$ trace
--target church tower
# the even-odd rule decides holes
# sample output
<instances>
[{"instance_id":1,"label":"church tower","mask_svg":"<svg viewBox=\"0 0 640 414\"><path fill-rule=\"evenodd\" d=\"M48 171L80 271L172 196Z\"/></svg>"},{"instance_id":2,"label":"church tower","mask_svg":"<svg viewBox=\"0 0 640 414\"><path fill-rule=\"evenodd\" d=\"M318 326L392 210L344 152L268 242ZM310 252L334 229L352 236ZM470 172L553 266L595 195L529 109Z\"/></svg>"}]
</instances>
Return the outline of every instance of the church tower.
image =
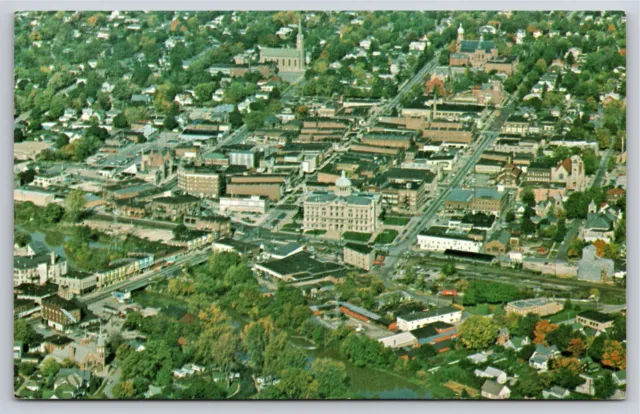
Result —
<instances>
[{"instance_id":1,"label":"church tower","mask_svg":"<svg viewBox=\"0 0 640 414\"><path fill-rule=\"evenodd\" d=\"M459 28L457 30L457 40L456 42L457 52L460 52L461 43L464 39L464 30L460 22Z\"/></svg>"},{"instance_id":2,"label":"church tower","mask_svg":"<svg viewBox=\"0 0 640 414\"><path fill-rule=\"evenodd\" d=\"M303 17L301 13L299 20L296 48L299 54L299 69L304 72L306 63L305 61L306 59L304 47L304 38L302 30L302 21Z\"/></svg>"}]
</instances>

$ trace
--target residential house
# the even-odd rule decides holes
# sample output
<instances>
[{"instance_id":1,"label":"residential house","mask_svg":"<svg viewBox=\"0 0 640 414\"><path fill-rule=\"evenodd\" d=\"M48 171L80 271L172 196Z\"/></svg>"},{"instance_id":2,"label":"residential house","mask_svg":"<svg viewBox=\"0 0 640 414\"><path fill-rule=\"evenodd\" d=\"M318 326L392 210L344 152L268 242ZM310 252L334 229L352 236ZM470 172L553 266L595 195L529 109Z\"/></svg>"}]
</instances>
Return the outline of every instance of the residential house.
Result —
<instances>
[{"instance_id":1,"label":"residential house","mask_svg":"<svg viewBox=\"0 0 640 414\"><path fill-rule=\"evenodd\" d=\"M496 368L489 366L483 370L477 369L474 371L474 375L478 377L494 379L498 384L505 384L507 380L507 376L506 372Z\"/></svg>"},{"instance_id":2,"label":"residential house","mask_svg":"<svg viewBox=\"0 0 640 414\"><path fill-rule=\"evenodd\" d=\"M569 390L566 389L558 386L554 386L547 390L543 390L542 394L544 399L564 399L569 398L570 394Z\"/></svg>"},{"instance_id":3,"label":"residential house","mask_svg":"<svg viewBox=\"0 0 640 414\"><path fill-rule=\"evenodd\" d=\"M537 344L536 349L532 355L529 360L529 366L539 371L547 371L549 368L549 361L560 355L560 351L558 349L555 345L550 346L546 346L541 344Z\"/></svg>"},{"instance_id":4,"label":"residential house","mask_svg":"<svg viewBox=\"0 0 640 414\"><path fill-rule=\"evenodd\" d=\"M507 399L511 396L511 391L506 385L500 384L495 381L487 379L481 389L481 396L487 399L496 400L500 400Z\"/></svg>"}]
</instances>

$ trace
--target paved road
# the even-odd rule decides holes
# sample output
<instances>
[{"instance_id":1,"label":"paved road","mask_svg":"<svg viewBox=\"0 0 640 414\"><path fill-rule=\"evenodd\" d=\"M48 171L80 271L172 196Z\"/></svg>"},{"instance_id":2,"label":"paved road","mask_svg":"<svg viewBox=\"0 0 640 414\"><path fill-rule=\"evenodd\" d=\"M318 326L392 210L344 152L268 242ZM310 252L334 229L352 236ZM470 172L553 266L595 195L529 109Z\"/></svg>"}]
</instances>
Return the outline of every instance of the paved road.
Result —
<instances>
[{"instance_id":1,"label":"paved road","mask_svg":"<svg viewBox=\"0 0 640 414\"><path fill-rule=\"evenodd\" d=\"M78 297L79 300L87 304L93 303L109 297L111 293L121 289L125 289L133 285L138 285L144 281L148 281L155 276L168 276L172 274L183 265L190 266L198 265L207 261L211 253L209 250L204 252L193 252L178 260L173 264L166 267L160 270L149 270L146 272L129 278L121 282L106 287L94 292Z\"/></svg>"}]
</instances>

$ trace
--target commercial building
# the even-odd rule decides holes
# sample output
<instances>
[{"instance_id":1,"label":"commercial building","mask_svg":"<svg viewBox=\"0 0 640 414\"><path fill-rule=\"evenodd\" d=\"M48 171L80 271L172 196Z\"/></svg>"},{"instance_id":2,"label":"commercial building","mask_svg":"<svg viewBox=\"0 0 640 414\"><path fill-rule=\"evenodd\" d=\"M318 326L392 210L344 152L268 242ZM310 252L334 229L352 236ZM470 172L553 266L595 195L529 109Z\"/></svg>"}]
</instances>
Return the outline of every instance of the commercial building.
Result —
<instances>
[{"instance_id":1,"label":"commercial building","mask_svg":"<svg viewBox=\"0 0 640 414\"><path fill-rule=\"evenodd\" d=\"M542 316L553 314L559 312L563 309L563 305L555 300L547 298L533 298L531 299L519 300L508 303L505 309L507 313L516 313L523 316L532 313Z\"/></svg>"},{"instance_id":2,"label":"commercial building","mask_svg":"<svg viewBox=\"0 0 640 414\"><path fill-rule=\"evenodd\" d=\"M178 170L178 188L188 194L199 197L218 198L221 194L224 182L224 177L220 170L206 167L191 167L181 166Z\"/></svg>"},{"instance_id":3,"label":"commercial building","mask_svg":"<svg viewBox=\"0 0 640 414\"><path fill-rule=\"evenodd\" d=\"M57 284L59 278L67 273L67 261L53 252L34 254L27 256L14 256L14 287L23 283L38 284L43 284L49 281Z\"/></svg>"},{"instance_id":4,"label":"commercial building","mask_svg":"<svg viewBox=\"0 0 640 414\"><path fill-rule=\"evenodd\" d=\"M593 310L589 310L579 313L576 317L576 322L586 327L594 329L597 331L602 331L613 326L614 319L611 315L603 313Z\"/></svg>"},{"instance_id":5,"label":"commercial building","mask_svg":"<svg viewBox=\"0 0 640 414\"><path fill-rule=\"evenodd\" d=\"M78 324L81 319L81 310L78 304L73 301L66 300L58 296L51 296L42 300L42 318L48 326L60 331L64 331L67 327Z\"/></svg>"},{"instance_id":6,"label":"commercial building","mask_svg":"<svg viewBox=\"0 0 640 414\"><path fill-rule=\"evenodd\" d=\"M516 70L519 63L518 57L514 55L504 55L504 56L493 58L488 59L485 64L485 71L488 72L495 70L496 72L503 73L509 76L513 74Z\"/></svg>"},{"instance_id":7,"label":"commercial building","mask_svg":"<svg viewBox=\"0 0 640 414\"><path fill-rule=\"evenodd\" d=\"M344 263L366 270L370 270L375 259L375 250L367 245L352 243L346 243L343 249L343 255Z\"/></svg>"},{"instance_id":8,"label":"commercial building","mask_svg":"<svg viewBox=\"0 0 640 414\"><path fill-rule=\"evenodd\" d=\"M200 199L191 195L178 195L180 196L161 197L151 200L150 207L152 213L154 217L158 218L174 220L178 218L189 214L195 212L199 209Z\"/></svg>"},{"instance_id":9,"label":"commercial building","mask_svg":"<svg viewBox=\"0 0 640 414\"><path fill-rule=\"evenodd\" d=\"M396 183L391 183L379 190L382 197L382 202L383 206L388 207L395 212L403 214L418 214L424 205L427 195L427 186L425 182L408 182L404 184Z\"/></svg>"},{"instance_id":10,"label":"commercial building","mask_svg":"<svg viewBox=\"0 0 640 414\"><path fill-rule=\"evenodd\" d=\"M229 160L229 164L233 166L242 166L248 169L256 168L258 159L258 153L252 150L232 150L227 153Z\"/></svg>"},{"instance_id":11,"label":"commercial building","mask_svg":"<svg viewBox=\"0 0 640 414\"><path fill-rule=\"evenodd\" d=\"M231 234L231 220L227 217L215 215L199 216L193 216L187 215L184 219L185 226L192 227L198 230L210 231L216 233L218 237L223 237Z\"/></svg>"},{"instance_id":12,"label":"commercial building","mask_svg":"<svg viewBox=\"0 0 640 414\"><path fill-rule=\"evenodd\" d=\"M340 274L344 272L344 268L339 264L328 262L321 262L313 258L309 253L303 251L283 258L260 263L255 265L254 270L268 276L285 281L293 281L324 277Z\"/></svg>"},{"instance_id":13,"label":"commercial building","mask_svg":"<svg viewBox=\"0 0 640 414\"><path fill-rule=\"evenodd\" d=\"M41 190L37 190L22 188L14 188L14 201L19 202L30 202L37 206L41 207L45 207L49 204L55 201L55 193Z\"/></svg>"},{"instance_id":14,"label":"commercial building","mask_svg":"<svg viewBox=\"0 0 640 414\"><path fill-rule=\"evenodd\" d=\"M379 226L379 216L381 212L381 195L370 193L353 193L350 180L346 177L343 170L341 177L335 182L335 192L325 191L310 192L303 203L304 212L303 227L304 231L315 230L337 231L341 234L347 231L366 233L373 233Z\"/></svg>"},{"instance_id":15,"label":"commercial building","mask_svg":"<svg viewBox=\"0 0 640 414\"><path fill-rule=\"evenodd\" d=\"M219 211L223 214L231 212L252 213L265 214L269 207L270 203L268 198L257 196L250 196L249 198L221 197L219 203Z\"/></svg>"},{"instance_id":16,"label":"commercial building","mask_svg":"<svg viewBox=\"0 0 640 414\"><path fill-rule=\"evenodd\" d=\"M398 329L402 331L412 331L436 322L442 322L452 324L459 322L462 318L462 310L452 306L448 306L423 312L415 312L407 315L399 316L396 319Z\"/></svg>"},{"instance_id":17,"label":"commercial building","mask_svg":"<svg viewBox=\"0 0 640 414\"><path fill-rule=\"evenodd\" d=\"M423 250L443 252L446 250L454 250L477 253L481 252L482 246L482 241L474 238L470 237L468 233L457 232L451 230L447 227L441 226L433 226L417 235L417 242L419 249Z\"/></svg>"},{"instance_id":18,"label":"commercial building","mask_svg":"<svg viewBox=\"0 0 640 414\"><path fill-rule=\"evenodd\" d=\"M507 201L506 193L492 188L458 189L451 190L451 192L444 201L444 209L451 211L464 211L481 212L489 214L500 215L504 209Z\"/></svg>"}]
</instances>

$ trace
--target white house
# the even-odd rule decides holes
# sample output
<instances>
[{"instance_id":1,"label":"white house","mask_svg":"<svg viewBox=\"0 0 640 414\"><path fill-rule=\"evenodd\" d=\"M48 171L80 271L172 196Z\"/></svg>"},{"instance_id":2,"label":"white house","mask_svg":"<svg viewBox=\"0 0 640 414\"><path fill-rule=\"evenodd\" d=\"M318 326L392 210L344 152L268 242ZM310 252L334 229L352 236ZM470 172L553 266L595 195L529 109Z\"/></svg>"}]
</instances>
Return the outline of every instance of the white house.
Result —
<instances>
[{"instance_id":1,"label":"white house","mask_svg":"<svg viewBox=\"0 0 640 414\"><path fill-rule=\"evenodd\" d=\"M494 379L498 384L502 384L506 383L507 379L507 374L503 371L489 366L484 370L476 369L473 374L478 377Z\"/></svg>"}]
</instances>

